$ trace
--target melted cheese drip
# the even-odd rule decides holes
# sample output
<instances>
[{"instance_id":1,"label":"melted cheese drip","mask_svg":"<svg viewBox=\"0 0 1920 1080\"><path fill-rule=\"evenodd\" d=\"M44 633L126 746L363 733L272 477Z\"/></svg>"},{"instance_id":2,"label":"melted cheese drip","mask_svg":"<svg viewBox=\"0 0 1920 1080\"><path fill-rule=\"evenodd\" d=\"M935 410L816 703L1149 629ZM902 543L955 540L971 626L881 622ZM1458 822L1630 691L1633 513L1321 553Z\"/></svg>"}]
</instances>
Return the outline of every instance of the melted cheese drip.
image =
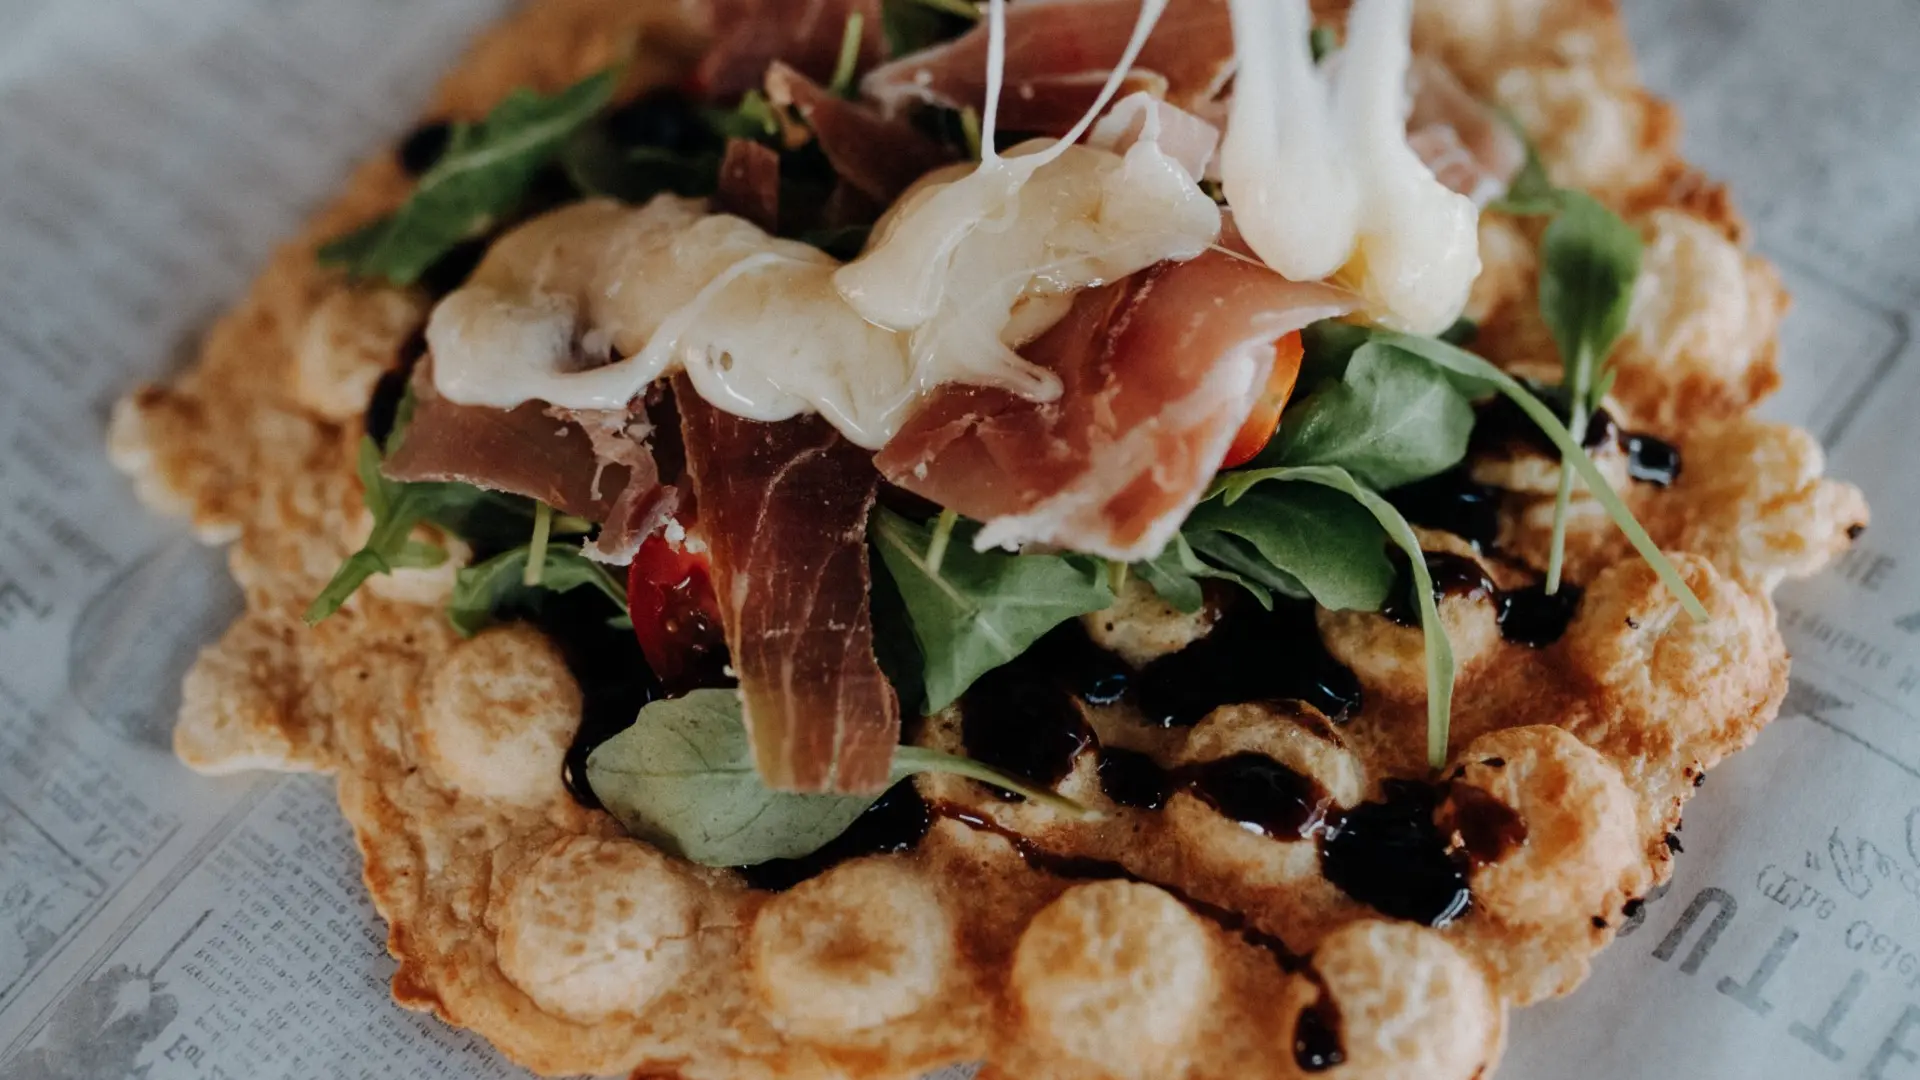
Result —
<instances>
[{"instance_id":1,"label":"melted cheese drip","mask_svg":"<svg viewBox=\"0 0 1920 1080\"><path fill-rule=\"evenodd\" d=\"M1323 70L1315 70L1307 41L1311 26L1307 0L1230 0L1239 60L1229 126L1221 157L1222 184L1239 230L1258 256L1284 275L1299 282L1332 278L1365 296L1377 321L1399 329L1428 334L1443 330L1460 314L1479 269L1476 205L1442 185L1406 143L1406 75L1410 61L1410 0L1357 0L1348 19L1348 46Z\"/></svg>"},{"instance_id":2,"label":"melted cheese drip","mask_svg":"<svg viewBox=\"0 0 1920 1080\"><path fill-rule=\"evenodd\" d=\"M885 445L919 397L947 382L992 385L1042 399L1059 394L1057 377L1022 360L1014 350L1059 320L1076 290L1124 276L1166 259L1191 259L1216 241L1221 213L1196 183L1212 144L1176 155L1162 148L1161 108L1144 99L1123 101L1094 133L1108 148L1073 145L1112 99L1167 0L1147 0L1130 46L1096 103L1067 138L1034 142L926 177L886 215L868 252L846 267L809 245L775 238L736 216L707 214L703 203L663 195L637 210L599 199L567 207L529 223L498 241L470 281L435 308L427 331L437 389L454 402L508 409L533 399L572 409L621 409L660 377L684 370L700 396L722 410L766 422L818 411L850 440L869 449ZM1004 0L994 0L986 143L990 148L1004 52Z\"/></svg>"}]
</instances>

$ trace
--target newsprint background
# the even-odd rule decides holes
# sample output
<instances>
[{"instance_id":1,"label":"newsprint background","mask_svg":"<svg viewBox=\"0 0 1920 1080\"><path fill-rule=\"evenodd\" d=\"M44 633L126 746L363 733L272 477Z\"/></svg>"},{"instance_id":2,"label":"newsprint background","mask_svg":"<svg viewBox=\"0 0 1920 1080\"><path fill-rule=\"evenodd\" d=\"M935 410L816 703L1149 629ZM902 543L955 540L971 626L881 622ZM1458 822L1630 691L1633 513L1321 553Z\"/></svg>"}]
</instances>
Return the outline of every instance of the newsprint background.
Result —
<instances>
[{"instance_id":1,"label":"newsprint background","mask_svg":"<svg viewBox=\"0 0 1920 1080\"><path fill-rule=\"evenodd\" d=\"M219 556L140 511L99 450L107 405L134 380L162 374L356 157L402 129L436 73L503 0L0 0L0 1075L12 1080L522 1077L479 1042L391 1004L382 929L361 893L356 856L325 780L263 777L214 782L191 777L164 751L182 669L237 608ZM1688 815L1677 876L1602 958L1579 996L1518 1015L1503 1077L1531 1080L1677 1076L1755 1080L1920 1078L1920 545L1920 354L1908 332L1920 289L1920 10L1915 0L1627 0L1649 80L1684 105L1691 156L1730 180L1798 299L1787 333L1788 380L1771 413L1814 427L1831 449L1831 470L1869 489L1876 525L1832 575L1781 597L1797 678L1782 718L1754 748L1716 771Z\"/></svg>"}]
</instances>

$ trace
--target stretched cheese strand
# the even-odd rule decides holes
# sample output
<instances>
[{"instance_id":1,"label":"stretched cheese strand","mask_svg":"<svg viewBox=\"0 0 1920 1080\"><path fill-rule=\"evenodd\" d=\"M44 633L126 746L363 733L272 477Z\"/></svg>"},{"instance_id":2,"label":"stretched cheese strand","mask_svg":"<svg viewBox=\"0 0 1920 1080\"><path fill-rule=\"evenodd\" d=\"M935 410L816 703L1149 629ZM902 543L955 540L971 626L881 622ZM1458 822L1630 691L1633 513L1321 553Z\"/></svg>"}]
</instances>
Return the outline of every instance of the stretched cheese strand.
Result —
<instances>
[{"instance_id":1,"label":"stretched cheese strand","mask_svg":"<svg viewBox=\"0 0 1920 1080\"><path fill-rule=\"evenodd\" d=\"M1437 333L1458 317L1480 268L1477 235L1478 210L1471 200L1441 185L1406 142L1406 75L1410 61L1410 0L1357 0L1348 19L1348 47L1321 71L1315 71L1307 42L1311 22L1306 0L1230 0L1240 66L1221 163L1224 190L1241 233L1264 261L1294 281L1330 278L1359 292L1384 325L1419 333Z\"/></svg>"}]
</instances>

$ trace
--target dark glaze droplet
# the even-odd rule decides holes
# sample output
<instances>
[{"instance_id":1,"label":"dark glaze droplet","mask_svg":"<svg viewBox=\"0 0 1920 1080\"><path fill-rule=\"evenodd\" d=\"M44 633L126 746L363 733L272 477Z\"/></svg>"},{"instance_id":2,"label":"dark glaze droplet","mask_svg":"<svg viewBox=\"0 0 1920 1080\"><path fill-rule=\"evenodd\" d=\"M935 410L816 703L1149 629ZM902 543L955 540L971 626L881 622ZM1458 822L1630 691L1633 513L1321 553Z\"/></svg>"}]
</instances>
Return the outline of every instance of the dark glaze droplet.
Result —
<instances>
[{"instance_id":1,"label":"dark glaze droplet","mask_svg":"<svg viewBox=\"0 0 1920 1080\"><path fill-rule=\"evenodd\" d=\"M1557 594L1548 595L1542 583L1500 593L1497 611L1502 634L1509 641L1536 648L1546 647L1563 636L1580 603L1582 589L1565 583Z\"/></svg>"},{"instance_id":2,"label":"dark glaze droplet","mask_svg":"<svg viewBox=\"0 0 1920 1080\"><path fill-rule=\"evenodd\" d=\"M1624 903L1621 914L1630 919L1638 916L1645 906L1645 901L1641 898L1633 898Z\"/></svg>"},{"instance_id":3,"label":"dark glaze droplet","mask_svg":"<svg viewBox=\"0 0 1920 1080\"><path fill-rule=\"evenodd\" d=\"M556 643L582 692L582 719L564 760L563 781L576 802L592 809L602 805L587 783L585 765L592 750L633 724L641 708L662 695L657 682L650 671L631 632L607 627L603 600L588 595L589 589L551 596L535 623Z\"/></svg>"},{"instance_id":4,"label":"dark glaze droplet","mask_svg":"<svg viewBox=\"0 0 1920 1080\"><path fill-rule=\"evenodd\" d=\"M1506 456L1518 453L1534 453L1557 458L1559 451L1552 441L1517 404L1502 396L1479 409L1470 442L1470 455L1489 455ZM1619 441L1621 435L1619 426L1607 409L1596 409L1590 416L1581 446L1590 452ZM1565 423L1569 415L1565 394L1559 387L1550 387L1528 381L1527 387Z\"/></svg>"},{"instance_id":5,"label":"dark glaze droplet","mask_svg":"<svg viewBox=\"0 0 1920 1080\"><path fill-rule=\"evenodd\" d=\"M1078 621L1074 619L1043 636L1024 658L1035 667L1047 672L1065 689L1090 705L1101 706L1111 705L1123 699L1131 685L1132 669L1120 658L1095 644L1088 636Z\"/></svg>"},{"instance_id":6,"label":"dark glaze droplet","mask_svg":"<svg viewBox=\"0 0 1920 1080\"><path fill-rule=\"evenodd\" d=\"M604 125L607 135L619 145L631 147L657 147L688 155L717 145L710 125L702 121L692 99L675 88L660 88L652 91L608 114Z\"/></svg>"},{"instance_id":7,"label":"dark glaze droplet","mask_svg":"<svg viewBox=\"0 0 1920 1080\"><path fill-rule=\"evenodd\" d=\"M1628 434L1624 440L1624 447L1628 455L1628 474L1632 479L1664 487L1670 486L1680 475L1682 466L1680 452L1676 446L1652 436L1643 434Z\"/></svg>"},{"instance_id":8,"label":"dark glaze droplet","mask_svg":"<svg viewBox=\"0 0 1920 1080\"><path fill-rule=\"evenodd\" d=\"M1448 838L1434 826L1435 792L1429 785L1411 781L1391 780L1384 783L1385 801L1365 803L1347 812L1340 825L1321 842L1322 867L1327 879L1353 898L1387 915L1440 928L1463 916L1472 903L1463 857L1448 850Z\"/></svg>"},{"instance_id":9,"label":"dark glaze droplet","mask_svg":"<svg viewBox=\"0 0 1920 1080\"><path fill-rule=\"evenodd\" d=\"M1608 928L1610 924L1603 916L1593 916L1591 922L1594 929L1599 930Z\"/></svg>"},{"instance_id":10,"label":"dark glaze droplet","mask_svg":"<svg viewBox=\"0 0 1920 1080\"><path fill-rule=\"evenodd\" d=\"M1423 555L1433 586L1435 601L1451 596L1475 599L1495 593L1494 585L1478 562L1471 558L1446 552L1424 551ZM1381 614L1401 626L1414 627L1420 626L1420 614L1411 573L1403 568L1400 578L1387 602L1381 609Z\"/></svg>"},{"instance_id":11,"label":"dark glaze droplet","mask_svg":"<svg viewBox=\"0 0 1920 1080\"><path fill-rule=\"evenodd\" d=\"M1483 789L1466 784L1456 783L1450 785L1438 819L1438 828L1443 835L1458 835L1464 852L1478 866L1497 862L1527 841L1528 830L1525 820L1511 807Z\"/></svg>"},{"instance_id":12,"label":"dark glaze droplet","mask_svg":"<svg viewBox=\"0 0 1920 1080\"><path fill-rule=\"evenodd\" d=\"M1321 1072L1345 1063L1342 1015L1330 993L1316 975L1314 980L1320 984L1320 995L1316 1001L1302 1010L1296 1021L1293 1044L1294 1060L1300 1069L1307 1072Z\"/></svg>"},{"instance_id":13,"label":"dark glaze droplet","mask_svg":"<svg viewBox=\"0 0 1920 1080\"><path fill-rule=\"evenodd\" d=\"M1703 787L1706 780L1706 773L1703 771L1694 776L1693 781L1693 786L1697 788Z\"/></svg>"},{"instance_id":14,"label":"dark glaze droplet","mask_svg":"<svg viewBox=\"0 0 1920 1080\"><path fill-rule=\"evenodd\" d=\"M1066 776L1078 755L1096 742L1094 734L1058 671L1047 664L1044 652L1037 656L1032 653L982 676L962 698L962 740L970 757L1026 779L1041 787L1051 787Z\"/></svg>"},{"instance_id":15,"label":"dark glaze droplet","mask_svg":"<svg viewBox=\"0 0 1920 1080\"><path fill-rule=\"evenodd\" d=\"M1846 532L1850 541L1856 541L1863 535L1867 528L1866 524L1860 523L1855 523L1848 526Z\"/></svg>"},{"instance_id":16,"label":"dark glaze droplet","mask_svg":"<svg viewBox=\"0 0 1920 1080\"><path fill-rule=\"evenodd\" d=\"M1361 709L1361 689L1358 679L1326 651L1316 627L1311 603L1276 600L1275 611L1267 612L1247 603L1228 611L1212 633L1179 652L1155 660L1134 678L1135 700L1147 722L1161 727L1190 727L1220 705L1291 699L1307 702L1335 723L1344 723Z\"/></svg>"},{"instance_id":17,"label":"dark glaze droplet","mask_svg":"<svg viewBox=\"0 0 1920 1080\"><path fill-rule=\"evenodd\" d=\"M839 836L811 854L797 859L779 859L739 869L749 887L767 891L785 891L845 861L869 855L902 853L916 847L931 827L932 813L909 779L890 788Z\"/></svg>"},{"instance_id":18,"label":"dark glaze droplet","mask_svg":"<svg viewBox=\"0 0 1920 1080\"><path fill-rule=\"evenodd\" d=\"M1680 839L1674 832L1669 832L1665 834L1664 840L1665 844L1671 853L1676 854L1685 853Z\"/></svg>"},{"instance_id":19,"label":"dark glaze droplet","mask_svg":"<svg viewBox=\"0 0 1920 1080\"><path fill-rule=\"evenodd\" d=\"M1498 539L1499 530L1500 490L1475 483L1464 467L1421 481L1400 487L1388 493L1388 499L1412 524L1453 534L1480 548L1490 548Z\"/></svg>"},{"instance_id":20,"label":"dark glaze droplet","mask_svg":"<svg viewBox=\"0 0 1920 1080\"><path fill-rule=\"evenodd\" d=\"M450 143L452 127L447 121L430 121L415 128L396 147L396 157L402 168L413 177L420 177L433 168L443 157Z\"/></svg>"},{"instance_id":21,"label":"dark glaze droplet","mask_svg":"<svg viewBox=\"0 0 1920 1080\"><path fill-rule=\"evenodd\" d=\"M1164 806L1172 792L1173 778L1146 754L1118 748L1103 748L1100 752L1098 775L1103 793L1116 804L1140 809L1157 810Z\"/></svg>"},{"instance_id":22,"label":"dark glaze droplet","mask_svg":"<svg viewBox=\"0 0 1920 1080\"><path fill-rule=\"evenodd\" d=\"M428 350L428 345L423 325L398 351L396 367L384 373L376 383L364 416L364 430L379 445L384 447L394 427L399 407L415 369Z\"/></svg>"},{"instance_id":23,"label":"dark glaze droplet","mask_svg":"<svg viewBox=\"0 0 1920 1080\"><path fill-rule=\"evenodd\" d=\"M1183 787L1224 816L1253 831L1281 839L1308 838L1328 825L1329 814L1337 814L1330 794L1318 782L1266 756L1254 753L1240 753L1182 770Z\"/></svg>"}]
</instances>

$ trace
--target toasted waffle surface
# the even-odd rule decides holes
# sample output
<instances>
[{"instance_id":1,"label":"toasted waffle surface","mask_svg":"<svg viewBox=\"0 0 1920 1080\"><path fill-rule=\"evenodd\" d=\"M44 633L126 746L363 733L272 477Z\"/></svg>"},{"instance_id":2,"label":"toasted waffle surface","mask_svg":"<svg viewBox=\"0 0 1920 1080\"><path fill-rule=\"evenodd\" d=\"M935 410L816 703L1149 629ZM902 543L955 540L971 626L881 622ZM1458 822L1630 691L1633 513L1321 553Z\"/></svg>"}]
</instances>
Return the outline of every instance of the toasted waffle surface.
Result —
<instances>
[{"instance_id":1,"label":"toasted waffle surface","mask_svg":"<svg viewBox=\"0 0 1920 1080\"><path fill-rule=\"evenodd\" d=\"M1472 1077L1492 1074L1509 1009L1573 990L1634 899L1670 874L1669 834L1704 770L1752 740L1778 710L1788 666L1769 593L1780 581L1817 572L1867 519L1860 493L1826 478L1812 437L1747 415L1777 381L1774 332L1786 300L1772 269L1745 250L1725 193L1676 158L1673 113L1638 86L1616 14L1605 0L1436 0L1421 7L1415 38L1529 127L1558 182L1595 191L1642 230L1648 252L1610 408L1622 425L1675 443L1685 466L1669 487L1629 483L1619 454L1599 458L1713 615L1694 623L1586 497L1575 500L1569 570L1585 594L1565 634L1542 648L1507 641L1485 590L1447 597L1440 608L1460 659L1449 766L1423 817L1473 851L1470 907L1437 929L1360 901L1327 845L1256 834L1183 788L1152 810L1116 804L1103 789L1093 753L1077 759L1059 790L1108 813L1082 824L952 777L915 781L937 814L913 851L851 860L780 893L662 855L567 796L559 764L579 719L581 695L556 647L524 624L459 638L442 613L452 570L403 570L375 581L335 617L310 630L299 614L368 528L352 466L366 391L424 319L423 297L351 284L315 264L315 245L397 205L408 181L386 156L369 163L210 335L198 365L171 386L141 388L116 409L110 448L145 500L230 548L249 610L189 674L175 747L204 772L268 768L334 773L398 967L395 997L483 1035L535 1071L705 1078L904 1077L948 1062L988 1059L989 1075L1027 1078ZM1186 730L1147 726L1126 705L1087 710L1102 747L1139 753L1168 775L1249 752L1317 783L1337 812L1391 811L1395 779L1427 777L1420 634L1376 614L1318 612L1324 648L1358 677L1365 705L1337 728L1308 704L1226 706ZM699 33L664 3L538 0L479 41L442 88L434 115L476 117L513 87L560 88L645 40L634 86L669 77ZM1487 268L1472 299L1483 353L1514 371L1554 378L1559 362L1535 308L1537 225L1490 213L1481 227ZM1545 559L1557 466L1533 450L1479 453L1473 476L1503 490L1496 559L1438 532L1425 545L1474 560L1499 589L1527 584ZM1204 631L1141 592L1088 622L1091 635L1137 661ZM1475 847L1490 802L1523 840ZM929 720L919 741L963 750L957 715Z\"/></svg>"}]
</instances>

